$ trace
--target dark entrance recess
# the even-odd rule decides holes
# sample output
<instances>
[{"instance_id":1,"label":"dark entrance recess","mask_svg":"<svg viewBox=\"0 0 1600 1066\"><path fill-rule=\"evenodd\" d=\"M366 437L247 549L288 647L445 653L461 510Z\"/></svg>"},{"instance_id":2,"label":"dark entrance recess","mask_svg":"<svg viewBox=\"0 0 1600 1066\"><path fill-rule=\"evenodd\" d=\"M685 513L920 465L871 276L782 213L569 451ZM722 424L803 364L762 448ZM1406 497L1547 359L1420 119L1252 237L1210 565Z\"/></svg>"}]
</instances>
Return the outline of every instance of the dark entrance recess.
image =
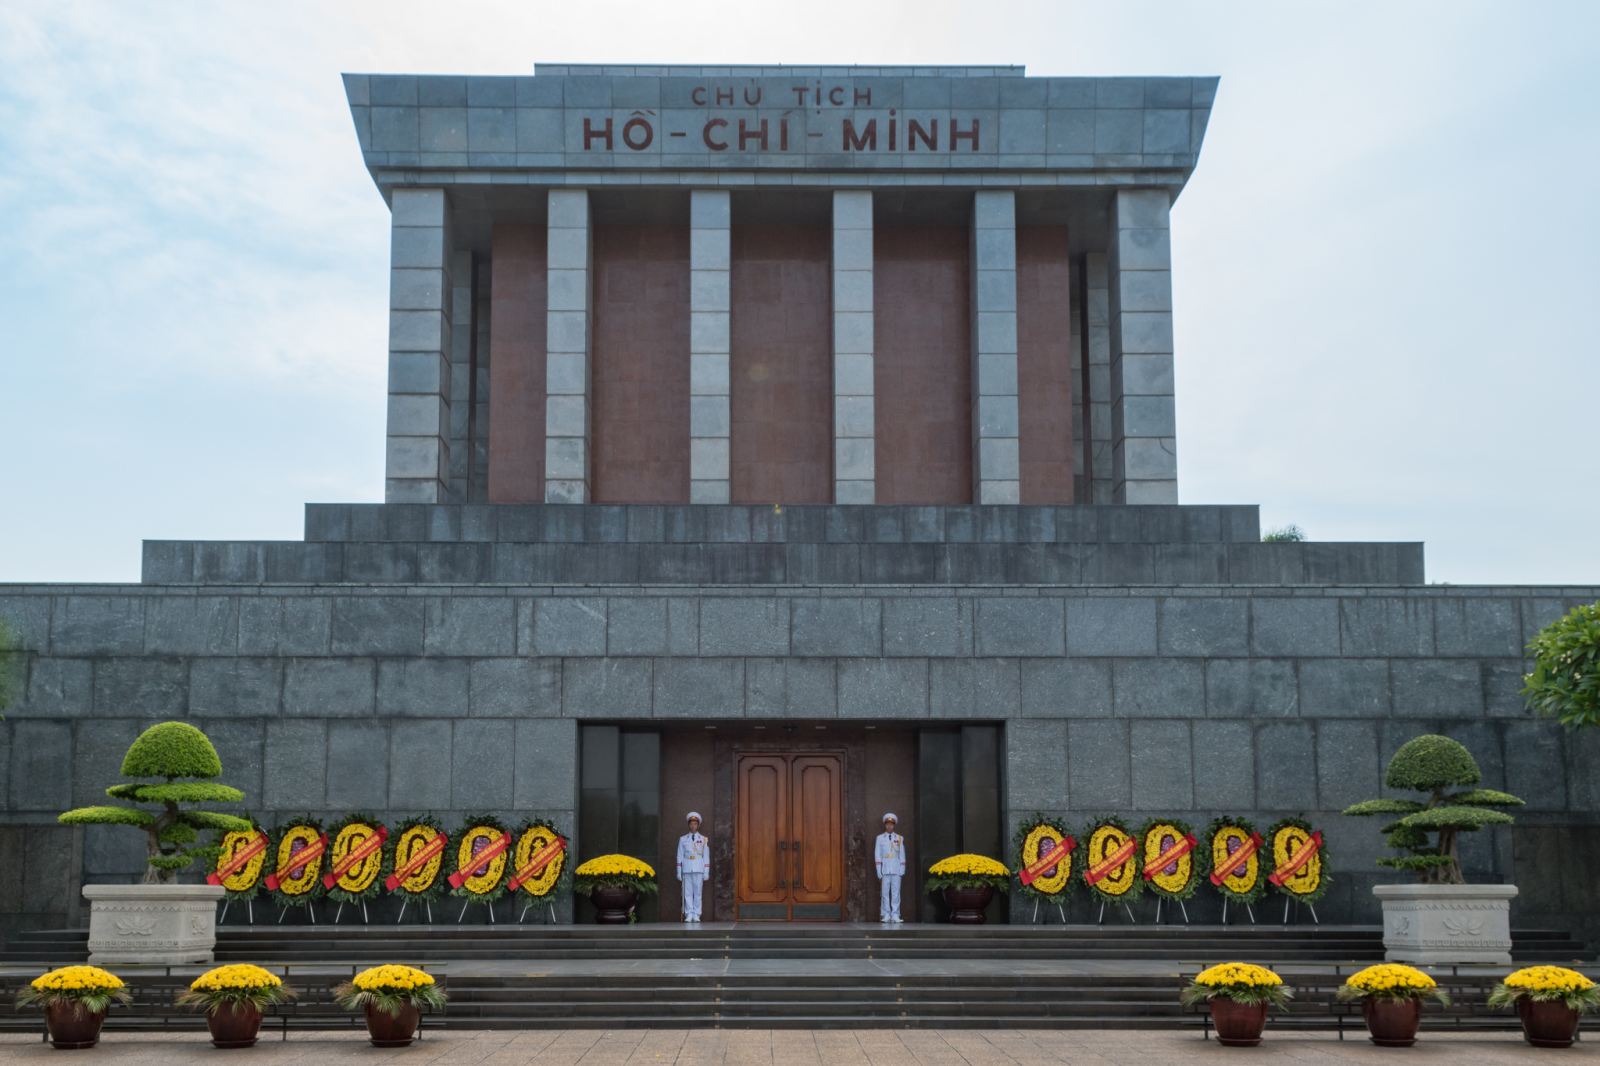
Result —
<instances>
[{"instance_id":1,"label":"dark entrance recess","mask_svg":"<svg viewBox=\"0 0 1600 1066\"><path fill-rule=\"evenodd\" d=\"M712 843L712 875L704 894L704 920L866 921L876 916L878 885L872 869L871 848L885 810L899 813L908 844L908 872L901 891L906 919L931 922L942 918L942 906L924 892L926 865L950 853L976 851L1005 859L1001 799L1002 734L1000 725L944 725L926 728L897 723L861 724L835 722L689 723L661 728L607 725L581 727L579 858L619 851L637 856L657 868L661 896L640 908L640 920L676 921L682 905L672 857L688 810L701 811ZM576 920L592 920L592 907L580 899ZM1006 920L1003 902L990 910L990 922ZM753 816L740 825L741 808Z\"/></svg>"}]
</instances>

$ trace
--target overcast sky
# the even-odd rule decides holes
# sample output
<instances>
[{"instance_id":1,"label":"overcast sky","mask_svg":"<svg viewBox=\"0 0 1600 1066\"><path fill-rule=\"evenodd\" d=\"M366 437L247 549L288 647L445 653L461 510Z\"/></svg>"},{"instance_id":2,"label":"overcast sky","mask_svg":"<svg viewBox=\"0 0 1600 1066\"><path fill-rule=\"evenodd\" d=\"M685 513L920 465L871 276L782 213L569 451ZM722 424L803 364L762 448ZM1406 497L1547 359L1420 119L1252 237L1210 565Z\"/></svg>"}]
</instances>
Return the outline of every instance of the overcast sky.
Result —
<instances>
[{"instance_id":1,"label":"overcast sky","mask_svg":"<svg viewBox=\"0 0 1600 1066\"><path fill-rule=\"evenodd\" d=\"M1081 2L613 2L212 4L8 0L0 10L0 409L7 483L0 504L0 581L137 581L140 539L299 538L303 502L382 499L388 212L361 164L338 74L342 71L520 74L539 62L1025 64L1032 75L1219 74L1222 80L1198 169L1173 211L1180 488L1184 503L1261 503L1264 525L1297 522L1316 540L1426 540L1429 580L1457 583L1600 583L1600 369L1595 340L1600 303L1600 3L1342 2L1333 3Z\"/></svg>"}]
</instances>

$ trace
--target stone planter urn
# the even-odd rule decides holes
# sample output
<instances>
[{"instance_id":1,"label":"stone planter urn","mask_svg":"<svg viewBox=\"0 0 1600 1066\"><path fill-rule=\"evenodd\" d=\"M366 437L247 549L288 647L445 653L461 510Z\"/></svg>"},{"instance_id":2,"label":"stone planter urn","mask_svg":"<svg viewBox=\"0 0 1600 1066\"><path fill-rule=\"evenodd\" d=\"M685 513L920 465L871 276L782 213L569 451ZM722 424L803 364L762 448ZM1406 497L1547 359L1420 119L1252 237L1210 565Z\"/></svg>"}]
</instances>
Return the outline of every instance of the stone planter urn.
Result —
<instances>
[{"instance_id":1,"label":"stone planter urn","mask_svg":"<svg viewBox=\"0 0 1600 1066\"><path fill-rule=\"evenodd\" d=\"M596 911L596 924L628 924L632 913L638 902L638 892L630 886L596 885L589 894Z\"/></svg>"},{"instance_id":2,"label":"stone planter urn","mask_svg":"<svg viewBox=\"0 0 1600 1066\"><path fill-rule=\"evenodd\" d=\"M1269 1010L1268 1003L1244 1004L1219 995L1210 999L1208 1006L1219 1044L1229 1047L1253 1047L1260 1045Z\"/></svg>"},{"instance_id":3,"label":"stone planter urn","mask_svg":"<svg viewBox=\"0 0 1600 1066\"><path fill-rule=\"evenodd\" d=\"M365 1008L365 1019L369 1034L370 1043L377 1048L397 1048L409 1046L413 1041L420 1022L420 1009L415 1003L408 1003L401 1006L396 1014L391 1014L370 1005Z\"/></svg>"},{"instance_id":4,"label":"stone planter urn","mask_svg":"<svg viewBox=\"0 0 1600 1066\"><path fill-rule=\"evenodd\" d=\"M207 1014L207 1023L213 1045L220 1049L235 1049L255 1046L263 1016L261 1009L253 1004L243 1003L220 1004Z\"/></svg>"},{"instance_id":5,"label":"stone planter urn","mask_svg":"<svg viewBox=\"0 0 1600 1066\"><path fill-rule=\"evenodd\" d=\"M106 1011L91 1012L83 1009L79 1003L63 1002L50 1005L45 1011L47 1028L52 1046L57 1049L74 1050L93 1048L98 1042Z\"/></svg>"},{"instance_id":6,"label":"stone planter urn","mask_svg":"<svg viewBox=\"0 0 1600 1066\"><path fill-rule=\"evenodd\" d=\"M217 908L225 893L224 887L204 884L94 884L83 886L83 895L91 904L89 939L89 962L99 967L131 964L168 965L212 962L216 938L215 932Z\"/></svg>"},{"instance_id":7,"label":"stone planter urn","mask_svg":"<svg viewBox=\"0 0 1600 1066\"><path fill-rule=\"evenodd\" d=\"M1389 1000L1369 996L1362 1001L1363 1015L1372 1042L1379 1047L1408 1047L1414 1045L1421 1018L1422 1002L1420 998Z\"/></svg>"},{"instance_id":8,"label":"stone planter urn","mask_svg":"<svg viewBox=\"0 0 1600 1066\"><path fill-rule=\"evenodd\" d=\"M949 910L949 922L957 924L983 924L986 920L985 910L992 898L995 890L989 885L956 888L945 888L942 893Z\"/></svg>"},{"instance_id":9,"label":"stone planter urn","mask_svg":"<svg viewBox=\"0 0 1600 1066\"><path fill-rule=\"evenodd\" d=\"M1511 963L1509 904L1518 892L1515 885L1406 884L1373 886L1373 893L1382 903L1385 961L1425 965L1468 963L1507 965Z\"/></svg>"},{"instance_id":10,"label":"stone planter urn","mask_svg":"<svg viewBox=\"0 0 1600 1066\"><path fill-rule=\"evenodd\" d=\"M1525 1039L1531 1046L1547 1048L1567 1048L1572 1046L1576 1037L1580 1018L1579 1011L1560 1001L1534 1001L1526 995L1517 1000L1517 1010L1523 1027Z\"/></svg>"}]
</instances>

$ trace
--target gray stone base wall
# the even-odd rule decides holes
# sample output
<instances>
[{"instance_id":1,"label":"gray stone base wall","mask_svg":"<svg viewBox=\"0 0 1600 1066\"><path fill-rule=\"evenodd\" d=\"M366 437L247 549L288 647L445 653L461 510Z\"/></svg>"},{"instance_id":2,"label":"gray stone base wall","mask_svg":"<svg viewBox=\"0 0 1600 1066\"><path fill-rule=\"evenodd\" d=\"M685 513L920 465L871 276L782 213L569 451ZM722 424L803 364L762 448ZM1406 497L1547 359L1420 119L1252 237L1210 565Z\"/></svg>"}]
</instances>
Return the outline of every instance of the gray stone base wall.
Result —
<instances>
[{"instance_id":1,"label":"gray stone base wall","mask_svg":"<svg viewBox=\"0 0 1600 1066\"><path fill-rule=\"evenodd\" d=\"M503 587L481 588L0 586L0 612L21 634L25 663L23 697L1 725L5 840L29 865L59 862L61 848L27 845L66 806L99 801L127 745L143 726L168 717L193 721L212 735L250 810L269 823L302 811L329 816L360 808L387 818L429 809L451 823L476 810L547 816L576 827L576 726L584 720L678 723L732 719L995 721L1005 725L1007 830L1033 809L1058 810L1083 823L1097 813L1176 814L1200 825L1217 812L1244 814L1264 825L1283 814L1304 813L1327 830L1337 887L1319 911L1324 921L1371 920L1378 826L1336 814L1347 803L1380 793L1382 766L1402 741L1427 730L1454 735L1478 755L1487 784L1525 796L1528 836L1500 832L1468 844L1467 867L1484 880L1520 876L1529 859L1600 826L1600 790L1592 774L1600 739L1527 717L1518 693L1525 640L1572 605L1600 598L1599 588L1018 588L881 586L831 589ZM139 866L138 834L97 828L83 833L81 871L47 877L132 878ZM1517 920L1576 924L1581 897L1565 891L1528 894ZM1 881L0 914L40 914L30 875Z\"/></svg>"}]
</instances>

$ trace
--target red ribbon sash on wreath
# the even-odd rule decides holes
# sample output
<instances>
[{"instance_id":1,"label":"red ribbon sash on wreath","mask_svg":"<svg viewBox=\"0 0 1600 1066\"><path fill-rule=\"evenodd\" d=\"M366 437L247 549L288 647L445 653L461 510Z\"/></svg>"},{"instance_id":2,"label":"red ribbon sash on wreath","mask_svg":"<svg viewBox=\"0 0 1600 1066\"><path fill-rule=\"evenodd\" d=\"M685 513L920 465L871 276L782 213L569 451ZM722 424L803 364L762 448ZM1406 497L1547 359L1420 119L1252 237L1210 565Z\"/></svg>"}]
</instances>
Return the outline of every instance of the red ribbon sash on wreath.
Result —
<instances>
[{"instance_id":1,"label":"red ribbon sash on wreath","mask_svg":"<svg viewBox=\"0 0 1600 1066\"><path fill-rule=\"evenodd\" d=\"M1252 833L1233 854L1215 868L1208 878L1212 884L1218 886L1248 861L1260 847L1265 840L1257 833Z\"/></svg>"},{"instance_id":2,"label":"red ribbon sash on wreath","mask_svg":"<svg viewBox=\"0 0 1600 1066\"><path fill-rule=\"evenodd\" d=\"M387 828L379 825L373 835L346 855L345 859L322 878L325 888L332 889L340 879L352 869L382 847L388 836Z\"/></svg>"},{"instance_id":3,"label":"red ribbon sash on wreath","mask_svg":"<svg viewBox=\"0 0 1600 1066\"><path fill-rule=\"evenodd\" d=\"M524 883L538 876L551 861L566 848L567 841L558 835L553 841L534 854L523 868L517 871L508 883L509 890L514 891Z\"/></svg>"},{"instance_id":4,"label":"red ribbon sash on wreath","mask_svg":"<svg viewBox=\"0 0 1600 1066\"><path fill-rule=\"evenodd\" d=\"M1073 836L1067 835L1059 842L1053 843L1050 850L1041 854L1035 862L1019 871L1019 879L1024 886L1028 886L1067 859L1076 844Z\"/></svg>"},{"instance_id":5,"label":"red ribbon sash on wreath","mask_svg":"<svg viewBox=\"0 0 1600 1066\"><path fill-rule=\"evenodd\" d=\"M328 845L328 838L325 833L318 838L310 842L307 846L289 856L284 865L265 879L266 888L276 892L281 881L290 877L292 871L305 867L318 858Z\"/></svg>"},{"instance_id":6,"label":"red ribbon sash on wreath","mask_svg":"<svg viewBox=\"0 0 1600 1066\"><path fill-rule=\"evenodd\" d=\"M206 875L206 882L211 885L221 884L224 879L236 873L250 861L266 849L268 842L266 834L258 832L252 843L236 852L226 864L217 870Z\"/></svg>"},{"instance_id":7,"label":"red ribbon sash on wreath","mask_svg":"<svg viewBox=\"0 0 1600 1066\"><path fill-rule=\"evenodd\" d=\"M460 888L467 878L475 875L467 871L476 870L481 867L486 867L491 860L505 851L511 841L511 834L502 832L497 840L476 854L469 856L466 865L448 876L447 880L453 888Z\"/></svg>"},{"instance_id":8,"label":"red ribbon sash on wreath","mask_svg":"<svg viewBox=\"0 0 1600 1066\"><path fill-rule=\"evenodd\" d=\"M1268 879L1272 884L1281 887L1284 881L1296 873L1319 851L1323 841L1321 831L1316 831L1306 841L1284 864L1273 872Z\"/></svg>"},{"instance_id":9,"label":"red ribbon sash on wreath","mask_svg":"<svg viewBox=\"0 0 1600 1066\"><path fill-rule=\"evenodd\" d=\"M403 881L408 879L415 874L429 861L440 854L448 844L448 838L445 833L439 832L421 848L416 851L404 866L398 867L385 881L385 886L390 892L398 889Z\"/></svg>"},{"instance_id":10,"label":"red ribbon sash on wreath","mask_svg":"<svg viewBox=\"0 0 1600 1066\"><path fill-rule=\"evenodd\" d=\"M1144 867L1143 875L1146 880L1150 880L1164 868L1175 863L1190 852L1198 843L1192 835L1185 835L1161 853L1153 860L1147 861Z\"/></svg>"},{"instance_id":11,"label":"red ribbon sash on wreath","mask_svg":"<svg viewBox=\"0 0 1600 1066\"><path fill-rule=\"evenodd\" d=\"M1086 871L1085 878L1087 884L1093 885L1111 874L1132 856L1136 847L1136 842L1130 837L1117 851Z\"/></svg>"}]
</instances>

